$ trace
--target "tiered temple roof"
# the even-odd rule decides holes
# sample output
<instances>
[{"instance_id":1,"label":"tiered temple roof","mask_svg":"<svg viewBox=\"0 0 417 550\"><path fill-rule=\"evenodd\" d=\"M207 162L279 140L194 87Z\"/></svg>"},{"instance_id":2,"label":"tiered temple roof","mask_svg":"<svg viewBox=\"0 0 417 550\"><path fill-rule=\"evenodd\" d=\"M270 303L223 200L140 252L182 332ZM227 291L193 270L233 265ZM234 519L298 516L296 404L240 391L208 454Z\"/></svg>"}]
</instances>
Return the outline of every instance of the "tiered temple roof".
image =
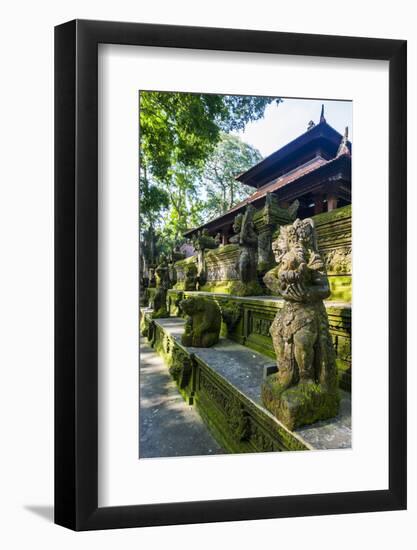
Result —
<instances>
[{"instance_id":1,"label":"tiered temple roof","mask_svg":"<svg viewBox=\"0 0 417 550\"><path fill-rule=\"evenodd\" d=\"M350 204L351 200L351 144L348 139L347 127L343 136L326 122L323 106L319 124L309 123L307 131L245 172L235 178L244 184L254 187L256 191L222 215L197 228L187 231L184 236L190 237L198 230L205 228L212 234L220 232L224 235L230 234L234 217L249 204L259 208L263 207L268 193L274 194L283 208L288 207L296 198L300 203L299 216L304 217Z\"/></svg>"}]
</instances>

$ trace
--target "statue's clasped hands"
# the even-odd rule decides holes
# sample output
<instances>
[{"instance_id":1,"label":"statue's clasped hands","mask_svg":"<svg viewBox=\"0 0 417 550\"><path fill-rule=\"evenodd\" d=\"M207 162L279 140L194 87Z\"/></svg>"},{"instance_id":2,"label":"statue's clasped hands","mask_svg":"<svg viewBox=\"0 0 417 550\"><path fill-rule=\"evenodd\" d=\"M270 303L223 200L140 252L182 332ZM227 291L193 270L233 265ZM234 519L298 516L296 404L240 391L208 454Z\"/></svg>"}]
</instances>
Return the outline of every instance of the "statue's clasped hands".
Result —
<instances>
[{"instance_id":1,"label":"statue's clasped hands","mask_svg":"<svg viewBox=\"0 0 417 550\"><path fill-rule=\"evenodd\" d=\"M308 295L308 291L302 283L298 282L299 283L288 284L285 288L281 290L281 294L284 298L289 300L301 302L306 300Z\"/></svg>"}]
</instances>

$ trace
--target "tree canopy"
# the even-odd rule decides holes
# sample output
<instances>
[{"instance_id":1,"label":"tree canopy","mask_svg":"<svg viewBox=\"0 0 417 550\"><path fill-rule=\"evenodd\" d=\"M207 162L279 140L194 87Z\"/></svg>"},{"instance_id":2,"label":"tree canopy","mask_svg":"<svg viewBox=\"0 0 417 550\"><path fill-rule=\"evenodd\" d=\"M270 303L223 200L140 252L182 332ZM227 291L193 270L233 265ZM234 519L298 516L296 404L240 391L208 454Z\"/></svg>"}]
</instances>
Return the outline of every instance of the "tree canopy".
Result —
<instances>
[{"instance_id":1,"label":"tree canopy","mask_svg":"<svg viewBox=\"0 0 417 550\"><path fill-rule=\"evenodd\" d=\"M244 142L235 135L222 133L221 138L213 152L206 161L203 177L207 195L207 201L205 205L206 216L205 217L209 219L224 213L237 203L249 195L254 190L236 181L236 176L241 173L247 170L262 160L262 157L258 150Z\"/></svg>"},{"instance_id":2,"label":"tree canopy","mask_svg":"<svg viewBox=\"0 0 417 550\"><path fill-rule=\"evenodd\" d=\"M261 118L267 105L273 102L279 103L282 99L274 97L264 97L142 91L140 95L140 206L141 224L143 228L156 227L171 244L179 242L185 230L200 223L203 215L220 215L242 197L242 187L235 184L234 176L260 160L260 153L229 133L242 130L248 122ZM201 187L202 183L208 187L206 192Z\"/></svg>"}]
</instances>

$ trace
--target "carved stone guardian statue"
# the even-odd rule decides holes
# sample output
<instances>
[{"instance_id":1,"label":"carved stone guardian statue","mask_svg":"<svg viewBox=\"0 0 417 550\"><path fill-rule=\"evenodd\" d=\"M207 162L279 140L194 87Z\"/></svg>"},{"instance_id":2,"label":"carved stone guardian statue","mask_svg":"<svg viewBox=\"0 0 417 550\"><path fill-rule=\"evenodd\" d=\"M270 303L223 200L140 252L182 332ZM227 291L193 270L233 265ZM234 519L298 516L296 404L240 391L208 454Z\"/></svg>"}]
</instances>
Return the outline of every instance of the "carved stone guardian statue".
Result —
<instances>
[{"instance_id":1,"label":"carved stone guardian statue","mask_svg":"<svg viewBox=\"0 0 417 550\"><path fill-rule=\"evenodd\" d=\"M169 265L165 256L161 256L160 263L155 269L156 287L156 291L153 303L153 309L152 318L158 318L169 317L169 312L167 308L167 291L170 287Z\"/></svg>"},{"instance_id":2,"label":"carved stone guardian statue","mask_svg":"<svg viewBox=\"0 0 417 550\"><path fill-rule=\"evenodd\" d=\"M197 280L197 267L195 263L190 263L185 267L185 271L184 290L187 291L194 291L196 290Z\"/></svg>"},{"instance_id":3,"label":"carved stone guardian statue","mask_svg":"<svg viewBox=\"0 0 417 550\"><path fill-rule=\"evenodd\" d=\"M148 287L151 288L155 288L156 286L155 268L154 267L150 267L149 270L149 280Z\"/></svg>"},{"instance_id":4,"label":"carved stone guardian statue","mask_svg":"<svg viewBox=\"0 0 417 550\"><path fill-rule=\"evenodd\" d=\"M318 251L314 224L311 219L297 220L293 224L281 227L279 235L272 245L277 265L265 275L264 282L271 291L284 299L284 306L277 314L271 326L270 330L277 358L278 372L267 377L262 388L262 399L266 407L290 429L337 415L339 407L339 399L334 349L329 330L327 314L323 302L330 294L330 289L323 259Z\"/></svg>"},{"instance_id":5,"label":"carved stone guardian statue","mask_svg":"<svg viewBox=\"0 0 417 550\"><path fill-rule=\"evenodd\" d=\"M252 205L248 205L244 214L239 214L235 219L233 227L236 234L228 240L229 242L239 244L239 253L236 267L240 281L234 285L232 292L239 296L262 295L263 293L257 277L257 257L258 237L256 233L253 221L253 217L255 209Z\"/></svg>"},{"instance_id":6,"label":"carved stone guardian statue","mask_svg":"<svg viewBox=\"0 0 417 550\"><path fill-rule=\"evenodd\" d=\"M202 231L199 231L193 240L193 245L197 253L197 280L199 289L206 283L207 277L207 271L205 259L205 250L217 248L217 244L214 238L210 236L207 229L203 229Z\"/></svg>"},{"instance_id":7,"label":"carved stone guardian statue","mask_svg":"<svg viewBox=\"0 0 417 550\"><path fill-rule=\"evenodd\" d=\"M188 316L185 326L185 331L182 336L181 341L184 346L203 347L211 347L219 341L219 336L221 325L221 315L219 307L214 301L198 296L190 297L180 301L179 305L181 312Z\"/></svg>"}]
</instances>

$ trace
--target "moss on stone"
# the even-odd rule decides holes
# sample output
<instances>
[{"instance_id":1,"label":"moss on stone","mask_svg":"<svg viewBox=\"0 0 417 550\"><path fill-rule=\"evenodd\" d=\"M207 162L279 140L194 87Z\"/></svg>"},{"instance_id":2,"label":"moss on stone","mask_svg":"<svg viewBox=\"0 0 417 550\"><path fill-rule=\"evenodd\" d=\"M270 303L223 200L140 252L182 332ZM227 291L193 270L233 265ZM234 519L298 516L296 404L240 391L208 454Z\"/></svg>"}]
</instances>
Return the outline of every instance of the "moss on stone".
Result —
<instances>
[{"instance_id":1,"label":"moss on stone","mask_svg":"<svg viewBox=\"0 0 417 550\"><path fill-rule=\"evenodd\" d=\"M219 257L231 255L235 255L239 248L239 245L235 244L227 244L215 249L206 251L206 258L209 259L214 259L217 257Z\"/></svg>"},{"instance_id":2,"label":"moss on stone","mask_svg":"<svg viewBox=\"0 0 417 550\"><path fill-rule=\"evenodd\" d=\"M331 293L329 300L345 302L350 303L352 298L352 276L347 276L329 275L328 277Z\"/></svg>"},{"instance_id":3,"label":"moss on stone","mask_svg":"<svg viewBox=\"0 0 417 550\"><path fill-rule=\"evenodd\" d=\"M266 408L289 429L292 430L298 427L334 417L338 414L340 399L338 391L329 391L320 384L299 384L287 389L280 384L276 375L270 375L264 382L262 386L262 400Z\"/></svg>"},{"instance_id":4,"label":"moss on stone","mask_svg":"<svg viewBox=\"0 0 417 550\"><path fill-rule=\"evenodd\" d=\"M156 322L151 322L155 328L154 348L160 354L177 384L178 389L184 400L190 404L196 406L200 415L219 444L227 451L233 453L246 453L291 450L292 451L305 450L309 448L298 435L292 433L266 413L264 409L253 402L246 399L228 382L214 373L209 367L197 360L192 352L183 347ZM203 373L218 384L218 392L217 397L203 389L201 379Z\"/></svg>"},{"instance_id":5,"label":"moss on stone","mask_svg":"<svg viewBox=\"0 0 417 550\"><path fill-rule=\"evenodd\" d=\"M243 309L242 305L234 300L228 299L230 300L223 300L220 305L221 313L223 321L227 327L227 332L232 332L241 317Z\"/></svg>"},{"instance_id":6,"label":"moss on stone","mask_svg":"<svg viewBox=\"0 0 417 550\"><path fill-rule=\"evenodd\" d=\"M262 296L265 292L257 281L250 282L248 283L244 283L240 281L236 281L231 285L230 292L232 295L244 297L247 296Z\"/></svg>"},{"instance_id":7,"label":"moss on stone","mask_svg":"<svg viewBox=\"0 0 417 550\"><path fill-rule=\"evenodd\" d=\"M142 336L146 337L148 336L149 324L149 319L147 315L145 313L141 312L140 321L140 331L142 335Z\"/></svg>"},{"instance_id":8,"label":"moss on stone","mask_svg":"<svg viewBox=\"0 0 417 550\"><path fill-rule=\"evenodd\" d=\"M148 287L146 290L147 297L148 301L148 305L149 307L153 307L153 302L157 289L154 287Z\"/></svg>"},{"instance_id":9,"label":"moss on stone","mask_svg":"<svg viewBox=\"0 0 417 550\"><path fill-rule=\"evenodd\" d=\"M184 290L185 288L185 282L183 281L179 282L177 282L174 286L173 288L176 290Z\"/></svg>"},{"instance_id":10,"label":"moss on stone","mask_svg":"<svg viewBox=\"0 0 417 550\"><path fill-rule=\"evenodd\" d=\"M185 330L181 338L182 344L186 346L201 347L210 347L218 342L221 324L221 317L220 310L216 302L204 298L200 296L196 296L181 300L179 306L181 310L188 318L185 326Z\"/></svg>"},{"instance_id":11,"label":"moss on stone","mask_svg":"<svg viewBox=\"0 0 417 550\"><path fill-rule=\"evenodd\" d=\"M174 263L174 267L179 267L179 268L188 266L188 265L193 263L196 264L196 256L190 256L182 260L180 260Z\"/></svg>"},{"instance_id":12,"label":"moss on stone","mask_svg":"<svg viewBox=\"0 0 417 550\"><path fill-rule=\"evenodd\" d=\"M323 224L333 222L345 218L351 217L352 212L352 208L351 204L350 204L343 207L333 210L329 212L325 212L312 216L316 226Z\"/></svg>"},{"instance_id":13,"label":"moss on stone","mask_svg":"<svg viewBox=\"0 0 417 550\"><path fill-rule=\"evenodd\" d=\"M213 281L206 283L200 288L200 291L207 292L222 294L232 294L231 290L232 290L235 281Z\"/></svg>"}]
</instances>

